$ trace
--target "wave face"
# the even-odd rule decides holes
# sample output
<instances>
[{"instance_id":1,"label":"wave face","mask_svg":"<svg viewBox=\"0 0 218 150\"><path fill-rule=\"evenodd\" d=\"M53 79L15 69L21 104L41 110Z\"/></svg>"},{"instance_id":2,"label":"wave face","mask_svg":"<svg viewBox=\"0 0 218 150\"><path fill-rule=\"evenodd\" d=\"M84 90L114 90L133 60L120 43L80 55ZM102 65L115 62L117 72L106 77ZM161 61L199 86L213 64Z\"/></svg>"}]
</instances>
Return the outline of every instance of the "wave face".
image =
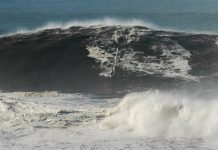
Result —
<instances>
[{"instance_id":1,"label":"wave face","mask_svg":"<svg viewBox=\"0 0 218 150\"><path fill-rule=\"evenodd\" d=\"M65 29L59 28L55 29L37 30L37 32L31 32L23 34L17 34L0 38L0 89L7 91L30 91L44 90L96 92L109 93L114 91L137 90L137 88L173 88L180 87L188 82L201 83L202 79L209 78L217 78L218 66L217 62L218 58L217 50L218 46L217 41L218 37L215 35L193 34L159 31L153 30L149 28L140 26L122 26L93 26L87 27L75 26Z\"/></svg>"}]
</instances>

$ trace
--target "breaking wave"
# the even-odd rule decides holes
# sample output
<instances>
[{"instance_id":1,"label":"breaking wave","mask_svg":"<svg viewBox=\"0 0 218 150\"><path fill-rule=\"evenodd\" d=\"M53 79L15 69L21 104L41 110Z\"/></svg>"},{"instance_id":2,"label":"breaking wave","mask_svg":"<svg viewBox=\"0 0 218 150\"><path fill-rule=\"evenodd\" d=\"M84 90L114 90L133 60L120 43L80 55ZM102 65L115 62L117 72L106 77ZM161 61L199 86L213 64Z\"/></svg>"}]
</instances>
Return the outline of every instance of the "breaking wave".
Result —
<instances>
[{"instance_id":1,"label":"breaking wave","mask_svg":"<svg viewBox=\"0 0 218 150\"><path fill-rule=\"evenodd\" d=\"M191 83L201 81L205 78L216 78L218 70L217 60L218 36L212 35L203 35L172 32L154 30L146 27L136 26L128 26L127 22L122 26L97 26L85 27L77 26L69 27L73 24L70 24L68 29L59 29L43 30L40 32L29 34L22 34L5 37L0 38L0 65L1 72L0 77L0 89L4 91L42 91L46 90L50 91L79 92L100 92L105 93L129 90L145 89L165 89L182 87L185 82Z\"/></svg>"},{"instance_id":2,"label":"breaking wave","mask_svg":"<svg viewBox=\"0 0 218 150\"><path fill-rule=\"evenodd\" d=\"M154 29L158 29L159 27L153 23L148 21L144 21L137 19L129 19L125 20L113 18L105 18L101 19L83 20L75 20L63 23L64 22L50 22L40 27L38 27L34 29L23 28L19 29L15 32L4 35L2 36L8 36L16 34L32 33L41 31L43 30L60 28L63 29L67 29L73 26L89 27L92 26L130 26L141 26L148 27Z\"/></svg>"},{"instance_id":3,"label":"breaking wave","mask_svg":"<svg viewBox=\"0 0 218 150\"><path fill-rule=\"evenodd\" d=\"M213 138L217 139L218 129L218 120L217 116L218 110L218 99L216 98L210 100L208 99L206 100L187 97L178 94L166 93L158 91L149 91L141 93L133 93L126 96L118 106L109 111L109 116L103 120L100 126L103 129L114 129L118 131L125 131L133 132L137 134L144 135L150 137L180 137L203 138Z\"/></svg>"},{"instance_id":4,"label":"breaking wave","mask_svg":"<svg viewBox=\"0 0 218 150\"><path fill-rule=\"evenodd\" d=\"M218 33L216 32L208 31L188 30L182 30L174 28L167 27L161 26L157 24L150 21L137 19L127 19L109 18L101 18L101 19L81 20L74 20L66 22L57 22L59 21L53 22L49 22L42 26L30 29L31 28L20 28L15 31L16 32L7 33L9 34L0 35L0 37L9 36L17 34L29 34L45 30L52 29L56 29L58 28L63 29L67 29L74 26L88 27L93 26L138 26L147 27L151 29L164 31L175 32L182 32L198 34L209 34L213 35Z\"/></svg>"}]
</instances>

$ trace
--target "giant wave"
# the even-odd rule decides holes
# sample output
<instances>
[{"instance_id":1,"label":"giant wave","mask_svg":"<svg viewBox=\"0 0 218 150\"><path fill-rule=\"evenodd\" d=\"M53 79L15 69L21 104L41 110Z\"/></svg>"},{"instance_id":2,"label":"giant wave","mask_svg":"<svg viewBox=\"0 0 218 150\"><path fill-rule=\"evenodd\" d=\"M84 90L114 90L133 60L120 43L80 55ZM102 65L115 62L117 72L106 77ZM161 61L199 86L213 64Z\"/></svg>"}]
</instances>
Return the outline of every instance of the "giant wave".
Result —
<instances>
[{"instance_id":1,"label":"giant wave","mask_svg":"<svg viewBox=\"0 0 218 150\"><path fill-rule=\"evenodd\" d=\"M145 23L135 20L125 22L121 22L114 20L106 19L100 27L95 25L103 22L98 21L88 22L74 22L67 25L59 24L51 24L42 28L37 29L34 31L4 36L0 38L0 89L4 91L42 91L46 90L88 92L110 93L116 91L134 90L150 88L158 88L163 89L180 87L187 83L200 83L207 78L217 79L218 66L217 61L218 57L217 52L218 47L217 42L218 36L214 35L183 33L157 30L149 24L145 27Z\"/></svg>"}]
</instances>

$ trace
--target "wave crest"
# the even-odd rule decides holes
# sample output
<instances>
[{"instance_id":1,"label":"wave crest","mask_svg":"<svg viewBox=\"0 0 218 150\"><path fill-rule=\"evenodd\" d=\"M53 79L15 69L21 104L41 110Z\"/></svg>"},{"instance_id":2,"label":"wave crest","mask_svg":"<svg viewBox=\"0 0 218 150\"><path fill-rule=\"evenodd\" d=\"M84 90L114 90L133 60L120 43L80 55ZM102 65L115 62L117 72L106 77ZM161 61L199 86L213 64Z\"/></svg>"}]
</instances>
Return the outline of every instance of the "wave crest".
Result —
<instances>
[{"instance_id":1,"label":"wave crest","mask_svg":"<svg viewBox=\"0 0 218 150\"><path fill-rule=\"evenodd\" d=\"M138 19L133 19L121 20L113 18L104 18L102 19L82 20L73 20L65 23L59 22L50 22L40 27L38 27L34 29L23 28L19 29L14 33L10 33L6 35L8 36L9 35L19 34L32 33L37 32L48 29L57 29L55 28L67 29L73 26L89 27L92 26L144 26L149 28L156 29L158 28L157 25L147 21L143 21Z\"/></svg>"}]
</instances>

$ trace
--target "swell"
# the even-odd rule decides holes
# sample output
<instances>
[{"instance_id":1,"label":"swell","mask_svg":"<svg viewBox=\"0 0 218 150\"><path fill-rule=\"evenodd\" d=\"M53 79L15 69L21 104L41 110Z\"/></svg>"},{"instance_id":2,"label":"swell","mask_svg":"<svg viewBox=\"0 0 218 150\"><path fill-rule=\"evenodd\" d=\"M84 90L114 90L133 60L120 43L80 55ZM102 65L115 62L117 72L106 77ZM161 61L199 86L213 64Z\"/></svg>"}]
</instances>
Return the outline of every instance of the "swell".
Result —
<instances>
[{"instance_id":1,"label":"swell","mask_svg":"<svg viewBox=\"0 0 218 150\"><path fill-rule=\"evenodd\" d=\"M78 92L89 92L105 94L121 91L135 90L147 88L159 88L161 89L178 88L189 82L201 81L202 78L208 77L215 78L214 75L218 73L217 35L193 34L181 33L162 31L157 31L146 27L136 26L98 26L86 27L74 26L66 29L60 29L62 28L41 30L37 32L25 34L17 34L0 38L0 89L4 91L58 91L67 92L71 91Z\"/></svg>"}]
</instances>

